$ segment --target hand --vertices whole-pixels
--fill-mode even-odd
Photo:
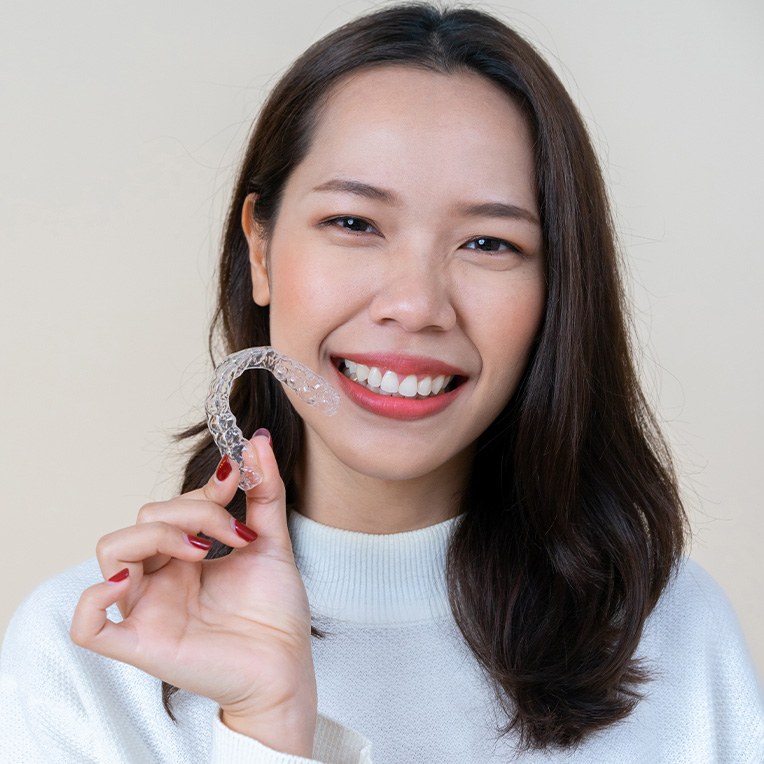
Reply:
[[[310,612],[305,589],[295,563],[286,520],[285,493],[268,437],[256,436],[249,442],[244,459],[249,465],[256,460],[264,476],[263,482],[246,493],[246,527],[237,527],[225,507],[234,496],[240,476],[236,464],[222,483],[214,475],[204,487],[167,501],[149,504],[140,509],[136,525],[105,535],[97,545],[98,560],[105,579],[128,570],[123,581],[98,583],[83,592],[72,621],[71,636],[75,644],[130,664],[185,690],[214,699],[221,707],[224,724],[256,739],[277,750],[310,757],[315,727],[317,694],[310,640]],[[213,560],[204,560],[207,549],[196,546],[199,532],[235,548],[228,556]],[[107,620],[105,609],[116,602],[124,620],[117,624]]]

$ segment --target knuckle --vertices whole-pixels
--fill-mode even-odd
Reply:
[[[110,555],[114,542],[115,533],[110,533],[101,537],[96,544],[96,555],[99,560],[107,559]]]
[[[71,641],[75,644],[79,646],[83,646],[80,636],[79,631],[75,623],[73,623],[70,627],[69,633]]]
[[[211,480],[210,480],[200,488],[200,494],[204,501],[208,502],[217,506],[221,506],[220,487]]]
[[[179,527],[165,522],[157,522],[156,524],[158,535],[159,533],[158,545],[170,549],[177,543],[179,536],[184,533]]]
[[[285,487],[283,480],[279,476],[269,487],[269,500],[274,501],[280,501],[284,499],[286,494]]]
[[[69,630],[71,640],[77,645],[83,647],[87,647],[89,643],[89,634],[81,622],[84,616],[84,611],[88,606],[88,591],[86,590],[82,595],[75,610]]]
[[[155,520],[151,525],[150,531],[150,540],[147,536],[144,543],[150,544],[158,553],[170,553],[177,548],[178,540],[183,533],[182,529],[171,523],[159,520]]]
[[[156,521],[159,510],[159,503],[155,502],[149,502],[141,507],[137,513],[136,524],[143,524]]]
[[[88,647],[88,641],[85,632],[80,628],[79,624],[73,621],[70,627],[70,637],[73,643],[81,647]]]
[[[200,491],[200,495],[204,501],[211,502],[215,503],[215,491],[214,487],[209,482],[201,487]]]

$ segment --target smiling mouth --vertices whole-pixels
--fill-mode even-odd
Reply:
[[[401,374],[391,369],[375,366],[370,366],[355,362],[349,359],[339,359],[339,370],[347,378],[372,392],[385,396],[413,399],[424,399],[433,398],[455,389],[465,381],[465,377],[454,375],[429,375]]]

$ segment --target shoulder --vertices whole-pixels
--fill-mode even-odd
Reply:
[[[652,613],[646,621],[642,647],[656,656],[681,658],[684,665],[695,659],[708,669],[711,664],[729,668],[735,663],[737,669],[755,676],[752,661],[735,612],[721,588],[709,573],[693,560],[685,558],[678,565]]]
[[[734,610],[719,585],[697,562],[687,559],[681,562],[647,622],[637,655],[648,670],[652,680],[644,687],[645,697],[636,714],[653,730],[664,730],[663,745],[667,750],[684,744],[682,750],[705,751],[691,760],[737,761],[746,762],[759,761],[764,753],[764,703],[756,671]],[[677,753],[673,761],[687,761]]]
[[[77,649],[69,639],[69,630],[74,609],[83,590],[93,584],[103,580],[96,559],[90,559],[45,581],[30,593],[20,605],[11,619],[3,641],[2,658],[3,674],[12,669],[16,672],[33,670],[33,664],[37,665],[50,660],[55,654],[66,653]]]
[[[692,637],[693,642],[700,640],[717,640],[720,632],[728,635],[733,632],[742,643],[742,638],[737,617],[728,599],[721,588],[711,575],[698,562],[685,557],[677,567],[647,623],[648,634],[651,630],[671,634],[682,633]]]
[[[80,688],[87,683],[89,660],[87,652],[73,643],[69,636],[71,619],[81,592],[90,585],[102,579],[96,560],[90,560],[58,575],[38,586],[21,604],[12,618],[6,632],[0,656],[0,721],[8,744],[16,750],[18,761],[75,761],[68,752],[90,750],[93,731],[88,723],[85,705]]]
[[[43,624],[53,628],[65,625],[67,629],[74,609],[84,589],[103,580],[97,561],[92,558],[45,581],[35,588],[21,603],[11,619],[8,630],[8,634],[26,631],[31,625],[36,631]]]

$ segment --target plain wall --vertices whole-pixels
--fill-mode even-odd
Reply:
[[[218,239],[233,174],[252,118],[275,77],[313,40],[376,3],[320,0],[282,0],[278,3],[206,2],[125,4],[43,1],[35,3],[3,2],[0,30],[1,143],[0,274],[2,422],[1,465],[4,537],[0,631],[19,602],[38,582],[93,554],[98,536],[131,523],[141,503],[175,494],[181,461],[169,435],[201,417],[211,366],[205,349]],[[513,23],[539,46],[567,84],[591,128],[609,180],[629,272],[637,344],[644,381],[674,448],[695,536],[691,553],[717,578],[736,608],[760,671],[764,676],[764,601],[761,596],[760,540],[764,535],[759,480],[762,470],[762,299],[764,252],[760,186],[764,171],[764,5],[758,0],[605,2],[549,0],[483,5]]]

